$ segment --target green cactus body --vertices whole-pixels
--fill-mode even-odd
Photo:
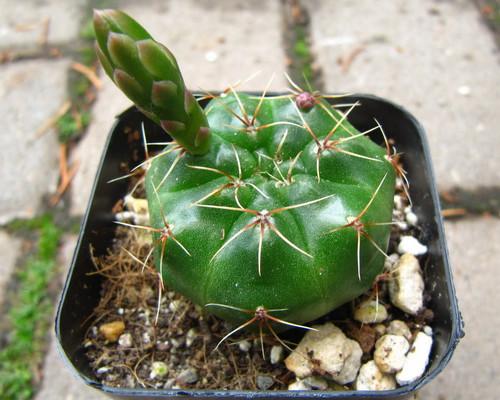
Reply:
[[[201,305],[212,304],[211,312],[236,325],[246,324],[251,317],[241,310],[277,310],[273,316],[289,323],[302,324],[321,316],[369,289],[383,268],[384,254],[389,239],[395,180],[395,169],[386,159],[387,152],[350,125],[341,114],[321,98],[308,95],[260,98],[232,92],[213,98],[203,111],[187,95],[177,68],[165,68],[164,76],[149,75],[145,80],[142,70],[132,79],[145,82],[143,91],[151,97],[157,82],[172,82],[179,91],[153,102],[131,97],[144,110],[169,131],[175,142],[153,159],[146,176],[146,187],[152,227],[165,232],[154,234],[156,265],[167,285]],[[170,129],[162,122],[166,114],[157,108],[167,108],[173,95],[180,116],[166,115],[168,121],[181,121],[188,131]],[[100,29],[107,38],[100,38],[101,56],[109,52],[110,30]],[[117,68],[111,55],[103,57],[107,73],[115,78]],[[189,148],[200,131],[203,137],[201,148]],[[137,43],[145,38],[134,39],[134,35],[120,32]],[[112,18],[127,18],[115,11]],[[176,67],[173,57],[168,51],[168,57]],[[117,31],[116,24],[107,24]]]

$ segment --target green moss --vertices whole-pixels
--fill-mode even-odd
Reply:
[[[0,391],[3,400],[22,400],[31,398],[34,392],[33,383],[35,372],[41,364],[53,311],[53,302],[50,295],[50,287],[57,271],[57,253],[58,245],[62,232],[56,225],[50,215],[46,215],[30,220],[16,221],[10,224],[8,228],[14,231],[36,236],[36,248],[34,253],[19,269],[16,276],[16,284],[18,288],[10,298],[11,307],[7,316],[10,333],[7,344],[0,351]]]

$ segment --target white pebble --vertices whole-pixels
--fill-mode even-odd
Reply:
[[[433,338],[423,332],[419,332],[415,338],[411,350],[407,353],[403,368],[403,369],[396,374],[396,379],[399,385],[404,385],[412,383],[421,377],[424,373],[429,360],[429,357],[433,342]]]
[[[381,304],[375,300],[368,300],[359,304],[359,306],[355,309],[354,314],[354,319],[362,323],[369,324],[381,323],[387,319],[388,315],[387,310],[384,305]]]
[[[192,328],[187,332],[185,342],[186,347],[191,347],[191,346],[198,336],[198,333],[195,328]]]
[[[358,342],[347,338],[347,342],[350,348],[350,354],[346,358],[344,365],[340,372],[336,374],[332,374],[332,379],[336,382],[342,385],[352,382],[356,379],[359,369],[361,365],[361,360],[363,352]]]
[[[178,299],[175,299],[170,302],[168,307],[170,311],[175,312],[180,312],[185,304],[182,300]]]
[[[124,205],[127,209],[136,213],[141,214],[148,215],[149,213],[148,201],[146,199],[140,198],[135,198],[131,195],[126,195],[124,198]]]
[[[350,379],[355,380],[356,373],[351,372],[359,369],[362,352],[358,343],[346,337],[340,329],[331,323],[327,323],[320,326],[315,326],[316,331],[308,331],[304,336],[295,350],[285,359],[285,363],[288,369],[296,374],[298,378],[302,379],[313,375],[317,368],[321,368],[327,373],[331,374],[338,383],[345,384]]]
[[[398,221],[400,222],[396,222],[397,227],[401,230],[404,231],[408,230],[409,226],[409,224],[407,222],[403,221]]]
[[[110,371],[111,369],[112,371],[112,367],[106,366],[105,367],[101,367],[98,369],[97,369],[96,373],[99,374],[104,374]]]
[[[412,236],[403,236],[400,240],[398,247],[398,252],[401,254],[411,254],[416,256],[421,255],[427,253],[427,246],[420,243],[417,239]]]
[[[142,337],[143,344],[148,344],[152,341],[150,333],[146,331],[147,332],[143,332]]]
[[[118,340],[118,343],[120,347],[125,348],[129,348],[133,346],[133,338],[131,333],[125,333],[121,334]]]
[[[418,218],[416,214],[410,211],[406,213],[406,221],[412,226],[416,226],[418,223]]]
[[[357,390],[368,390],[372,391],[385,390],[391,390],[396,388],[396,381],[393,375],[384,373],[380,370],[375,362],[372,360],[364,364],[360,369],[355,385]]]
[[[312,390],[311,387],[310,387],[302,381],[300,380],[297,381],[293,383],[288,386],[288,390],[294,391],[307,390]]]
[[[400,259],[388,284],[389,293],[392,304],[402,310],[414,316],[423,306],[423,302],[424,282],[421,273],[418,259],[410,254],[404,254]]]
[[[252,343],[250,341],[246,340],[239,342],[238,345],[239,349],[244,352],[248,352],[251,348],[252,347]]]
[[[373,330],[374,329],[377,336],[378,337],[379,337],[387,333],[387,327],[383,324],[377,324],[373,326]]]
[[[403,201],[401,196],[399,195],[395,195],[394,198],[394,208],[398,209],[396,210],[401,210],[403,207]]]
[[[402,336],[406,338],[408,340],[410,340],[412,336],[410,329],[406,323],[400,320],[392,320],[387,328],[387,333],[390,334]]]
[[[433,337],[433,329],[429,326],[427,325],[423,327],[423,332],[429,336]]]
[[[271,347],[270,356],[270,360],[271,364],[275,365],[282,361],[284,357],[284,348],[280,345],[275,345]]]
[[[180,372],[177,377],[179,381],[180,381],[186,384],[191,384],[196,383],[199,379],[198,371],[194,368],[187,368],[187,369]]]
[[[405,337],[397,335],[387,334],[377,340],[373,358],[380,370],[386,373],[395,373],[401,370],[405,362],[405,356],[408,351],[410,346],[408,341]]]
[[[392,253],[385,259],[384,266],[384,270],[391,271],[392,271],[399,260],[400,259],[400,255],[397,253]]]

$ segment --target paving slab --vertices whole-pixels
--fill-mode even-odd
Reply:
[[[0,53],[12,53],[13,57],[40,51],[43,46],[52,46],[69,43],[77,38],[81,25],[82,10],[86,7],[87,1],[83,0],[62,1],[16,0],[0,0],[0,46]]]
[[[365,2],[313,0],[305,2],[310,13],[314,52],[318,63],[323,71],[326,90],[336,92],[360,92],[376,94],[403,105],[420,120],[427,132],[439,187],[444,190],[457,185],[467,190],[500,182],[500,159],[495,153],[500,147],[500,139],[496,127],[500,125],[500,114],[496,110],[500,100],[499,52],[491,33],[482,21],[479,12],[471,0],[442,1],[438,0]]]
[[[0,191],[0,226],[13,218],[32,217],[37,212],[43,195],[55,192],[58,175],[58,137],[52,128],[40,136],[37,132],[56,112],[66,100],[67,75],[70,61],[66,58],[57,60],[32,60],[0,65],[0,101],[3,107],[2,112],[3,131],[0,135],[0,148],[2,148],[2,167],[0,171],[0,180],[4,189]]]
[[[457,400],[490,399],[498,398],[498,383],[500,376],[500,341],[498,333],[500,329],[500,320],[498,316],[498,305],[500,301],[500,278],[497,272],[498,261],[500,257],[500,220],[494,216],[475,219],[467,219],[454,222],[446,222],[445,227],[459,305],[465,324],[465,336],[458,345],[451,362],[437,378],[422,389],[419,398],[427,400],[435,400],[452,399]]]

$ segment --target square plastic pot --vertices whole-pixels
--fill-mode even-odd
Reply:
[[[435,314],[433,326],[434,342],[430,362],[423,377],[412,384],[392,390],[379,392],[367,391],[254,391],[228,390],[221,391],[205,390],[128,389],[105,386],[98,382],[88,363],[83,345],[86,332],[90,325],[89,317],[98,303],[102,276],[88,274],[94,269],[90,251],[91,245],[96,255],[104,254],[112,243],[116,226],[113,222],[112,208],[127,192],[127,181],[123,180],[107,183],[112,179],[121,176],[120,167],[126,162],[134,166],[140,163],[145,151],[141,147],[132,147],[126,139],[126,131],[139,130],[144,123],[149,142],[166,141],[165,132],[132,107],[119,116],[109,135],[102,157],[72,263],[59,306],[56,321],[56,335],[62,357],[78,379],[116,399],[136,399],[192,397],[206,399],[227,398],[264,399],[289,398],[312,399],[400,399],[412,397],[418,389],[436,377],[448,363],[458,342],[463,335],[461,318],[456,299],[445,239],[439,201],[434,178],[428,146],[423,128],[414,117],[402,108],[386,100],[369,95],[354,95],[330,100],[332,104],[358,102],[362,103],[349,114],[349,121],[361,131],[374,127],[374,118],[382,125],[388,138],[393,139],[398,151],[403,153],[403,161],[411,187],[410,193],[413,203],[413,211],[418,215],[423,234],[422,240],[429,248],[425,269],[425,279],[426,289],[432,299],[429,305]],[[373,140],[382,143],[382,137],[371,136]]]

